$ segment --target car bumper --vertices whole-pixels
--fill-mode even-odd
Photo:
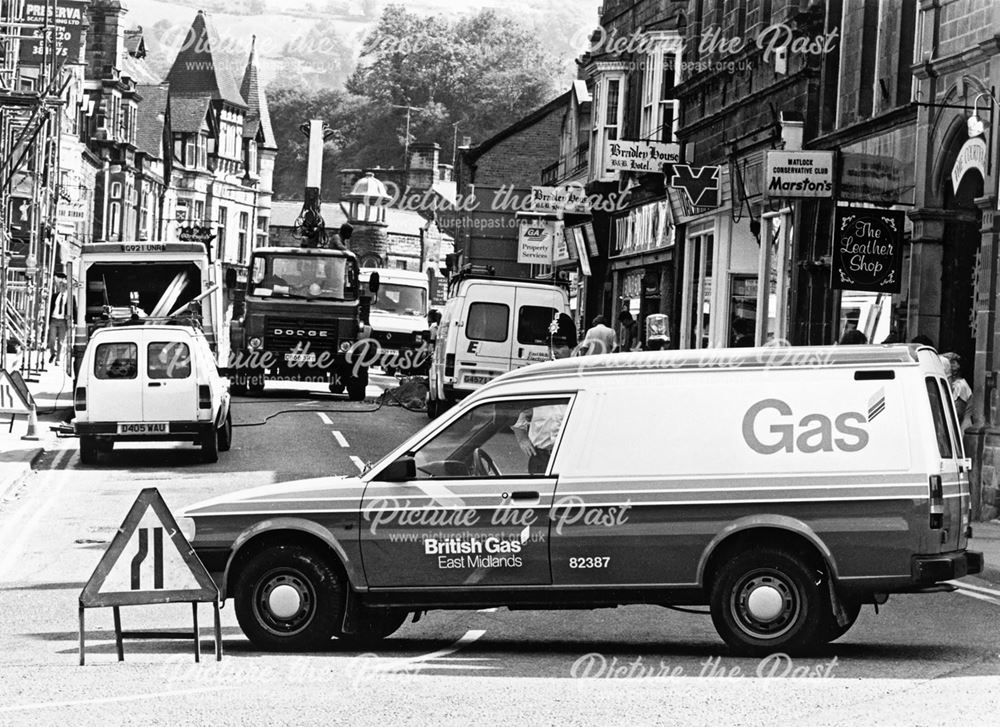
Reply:
[[[912,576],[915,581],[922,584],[942,582],[982,572],[984,564],[983,553],[975,551],[960,551],[956,552],[932,556],[915,556],[912,561]]]
[[[117,422],[107,423],[96,422],[98,423],[75,423],[74,428],[77,436],[95,436],[116,441],[136,441],[140,442],[157,441],[197,441],[203,434],[215,428],[212,422],[169,422],[169,432],[162,434],[119,434]]]

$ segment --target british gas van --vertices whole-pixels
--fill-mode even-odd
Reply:
[[[196,525],[192,545],[234,605],[241,627],[256,644],[281,649],[322,646],[332,635],[371,643],[396,631],[409,614],[438,608],[585,609],[633,604],[708,605],[716,630],[737,654],[804,652],[844,635],[864,604],[881,604],[893,593],[927,593],[954,590],[948,581],[982,570],[982,554],[966,550],[970,515],[968,468],[944,371],[937,354],[929,348],[847,346],[632,353],[571,358],[520,368],[485,385],[359,475],[290,482],[233,493],[185,509]]]
[[[436,331],[429,374],[427,415],[433,418],[460,399],[508,371],[549,359],[550,326],[556,314],[569,312],[568,295],[564,289],[548,283],[478,274],[460,273],[449,284],[449,295]]]

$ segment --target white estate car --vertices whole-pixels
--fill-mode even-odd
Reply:
[[[190,441],[200,445],[203,461],[216,462],[219,452],[230,449],[232,436],[229,382],[219,374],[212,351],[203,333],[192,326],[163,324],[140,324],[99,329],[92,336],[82,360],[75,387],[75,430],[80,439],[80,457],[84,464],[96,464],[98,453],[111,452],[115,441]]]

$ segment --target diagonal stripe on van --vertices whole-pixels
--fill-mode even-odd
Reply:
[[[886,404],[885,389],[883,388],[877,391],[868,402],[868,421],[870,422],[885,410]]]

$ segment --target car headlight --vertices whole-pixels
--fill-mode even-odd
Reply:
[[[196,534],[196,524],[194,519],[189,517],[181,517],[176,520],[181,533],[189,543],[193,541]]]
[[[253,337],[249,339],[248,346],[252,350],[257,350],[263,347],[263,340],[259,337]]]

